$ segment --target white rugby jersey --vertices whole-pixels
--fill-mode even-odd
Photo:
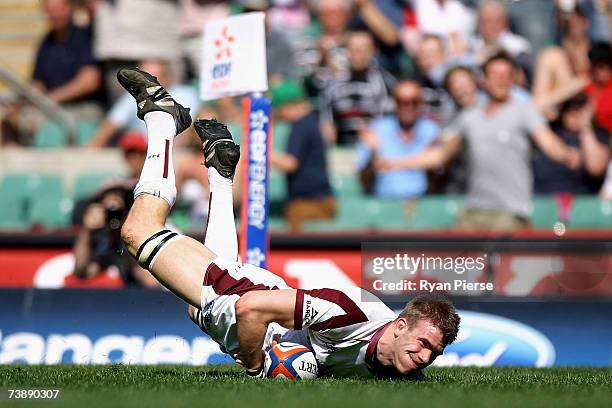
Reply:
[[[344,287],[340,290],[327,288],[311,290],[297,290],[294,324],[296,330],[306,329],[313,349],[320,364],[320,374],[342,377],[366,377],[389,376],[377,371],[377,365],[375,361],[376,346],[387,325],[398,317],[386,305],[372,294],[357,287]]]
[[[309,290],[297,289],[294,317],[294,331],[289,331],[274,323],[269,326],[264,342],[264,348],[268,347],[272,339],[280,335],[283,340],[304,343],[303,332],[308,335],[307,345],[311,345],[319,363],[321,374],[342,377],[392,377],[397,375],[379,366],[375,358],[377,343],[386,326],[398,317],[387,306],[374,295],[355,286],[348,286],[341,289],[326,288]],[[231,354],[239,352],[239,344],[236,325],[235,304],[243,294],[253,290],[273,290],[290,288],[281,278],[266,270],[251,265],[225,261],[218,259],[208,266],[202,289],[201,312],[197,314],[197,324],[219,344],[222,351]]]

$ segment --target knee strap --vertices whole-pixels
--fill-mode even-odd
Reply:
[[[161,251],[162,247],[166,245],[171,240],[176,237],[181,237],[178,233],[165,229],[154,234],[150,237],[142,244],[140,246],[136,254],[136,259],[141,267],[148,270],[151,266],[156,257]]]

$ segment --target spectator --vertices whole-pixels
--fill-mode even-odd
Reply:
[[[375,50],[373,40],[370,34],[364,31],[357,31],[349,34],[347,46],[350,68],[348,73],[339,75],[327,85],[321,105],[321,124],[323,133],[327,142],[342,145],[352,144],[356,141],[358,132],[373,118],[390,112],[392,106],[389,92],[395,80],[390,74],[376,65],[374,59]]]
[[[456,121],[445,132],[441,141],[421,154],[406,158],[400,165],[410,168],[435,168],[448,162],[460,150],[464,139],[468,162],[468,185],[465,210],[459,217],[459,227],[467,229],[484,229],[509,230],[527,226],[531,208],[532,179],[530,157],[531,137],[535,143],[546,155],[574,170],[580,165],[580,153],[564,144],[548,127],[544,119],[530,101],[522,101],[511,92],[515,66],[513,60],[504,53],[489,58],[483,67],[485,89],[488,97],[486,103],[476,105],[460,114]]]
[[[474,73],[468,68],[461,66],[457,66],[450,69],[445,76],[444,81],[444,88],[448,93],[454,104],[455,109],[449,122],[451,123],[463,112],[475,106],[476,104],[483,103],[485,98],[479,91]],[[465,149],[462,149],[447,165],[443,176],[443,190],[445,194],[465,194],[467,187],[468,164]]]
[[[314,66],[306,67],[306,76],[309,95],[317,96],[327,87],[327,81],[339,74],[346,73],[350,68],[346,48],[349,27],[352,31],[367,30],[372,36],[375,42],[382,46],[384,64],[394,67],[396,63],[392,61],[398,51],[399,39],[399,32],[392,19],[382,11],[374,0],[320,0],[316,2],[315,13],[320,25],[320,32],[315,32],[311,41],[316,43],[316,49],[305,51],[301,59],[314,62]],[[391,12],[389,6],[384,8],[386,14]]]
[[[388,71],[394,74],[398,74],[401,69],[401,58],[402,48],[400,40],[400,31],[403,21],[403,12],[406,7],[402,0],[353,0],[354,7],[356,12],[349,24],[351,31],[364,30],[369,31],[373,36],[378,52],[376,58],[379,65]]]
[[[284,212],[285,218],[292,230],[299,230],[305,220],[330,219],[335,216],[336,208],[336,201],[332,194],[328,176],[326,160],[326,146],[320,131],[317,115],[306,100],[303,89],[295,82],[286,81],[272,88],[272,102],[278,118],[291,124],[291,130],[289,135],[285,152],[272,154],[272,164],[287,174],[288,195]]]
[[[296,50],[300,48],[302,44],[302,39],[306,33],[311,22],[311,17],[306,2],[299,0],[271,0],[271,6],[268,10],[266,19],[270,30],[282,33],[290,44],[292,49]]]
[[[157,281],[145,270],[141,268],[127,252],[122,250],[122,243],[120,237],[120,228],[133,202],[131,189],[126,186],[116,186],[105,190],[93,198],[87,207],[83,219],[83,226],[75,241],[73,248],[75,259],[74,275],[78,278],[92,278],[104,273],[118,274],[126,284],[137,284],[148,287],[159,287]]]
[[[609,41],[611,36],[610,28],[610,15],[612,11],[612,4],[607,0],[576,0],[577,4],[583,9],[589,21],[589,38],[594,42],[605,42]]]
[[[347,70],[348,64],[346,53],[347,26],[351,16],[351,0],[320,0],[316,3],[315,14],[320,25],[320,32],[312,33],[311,40],[316,44],[312,44],[310,50],[306,49],[304,59],[311,62],[312,66],[306,68],[305,75],[308,81],[309,93],[317,97],[327,81],[332,77]]]
[[[416,77],[423,86],[423,94],[425,113],[439,123],[444,123],[449,120],[453,110],[452,102],[443,87],[443,78],[450,65],[442,40],[438,36],[428,35],[423,38],[418,51],[416,60],[418,69]]]
[[[133,202],[133,189],[137,181],[145,161],[147,149],[147,142],[145,136],[139,133],[126,134],[121,140],[120,144],[128,170],[127,178],[120,180],[114,180],[104,185],[101,191],[88,198],[77,203],[72,214],[73,224],[82,227],[74,244],[75,266],[74,275],[78,278],[92,278],[104,273],[118,274],[126,284],[138,284],[148,287],[155,287],[159,286],[156,280],[145,270],[139,267],[131,256],[122,250],[122,243],[120,237],[120,228]]]
[[[77,27],[73,22],[74,8],[70,0],[44,0],[44,8],[50,29],[40,45],[36,57],[32,79],[33,85],[54,101],[63,105],[81,118],[94,119],[99,119],[102,113],[99,103],[99,92],[101,81],[101,73],[92,54],[92,37],[89,28]]]
[[[609,43],[594,43],[589,53],[589,58],[591,66],[591,83],[587,86],[586,91],[589,95],[595,108],[595,122],[609,132],[612,132],[612,49]]]
[[[607,170],[605,179],[602,187],[599,193],[600,197],[605,200],[612,201],[612,161],[610,161]]]
[[[516,1],[512,0],[504,0],[510,17],[512,30],[528,40],[534,55],[538,54],[544,47],[548,47],[556,41],[555,3],[559,0],[520,0]]]
[[[419,0],[413,2],[414,14],[419,31],[424,35],[432,35],[440,37],[452,55],[458,56],[464,54],[467,50],[468,41],[474,30],[476,19],[473,11],[458,0]]]
[[[526,73],[530,73],[532,65],[531,47],[529,43],[525,38],[513,33],[509,29],[509,24],[507,12],[503,3],[499,0],[488,0],[479,7],[478,35],[473,38],[471,44],[472,51],[481,56],[481,60],[500,51],[505,51],[516,60]]]
[[[209,195],[208,175],[207,168],[202,165],[203,159],[202,144],[200,140],[196,138],[191,138],[183,150],[179,160],[175,161],[177,191],[180,191],[175,208],[181,208],[185,211],[190,223],[190,227],[199,226],[204,227],[208,215]],[[215,117],[213,115],[200,117]]]
[[[290,79],[295,80],[299,78],[299,73],[296,67],[292,50],[288,38],[286,38],[285,33],[279,32],[272,29],[269,23],[269,12],[270,0],[242,0],[243,12],[266,12],[266,57],[267,71],[270,83],[277,83],[281,82],[285,79]]]
[[[135,187],[141,172],[146,157],[147,145],[146,137],[143,133],[137,132],[128,132],[122,136],[119,143],[127,170],[127,174],[121,177],[108,180],[102,185],[102,189],[109,189],[117,186],[128,189]],[[75,203],[72,214],[72,225],[80,225],[83,223],[84,214],[90,202],[90,196]]]
[[[443,82],[444,88],[448,93],[454,103],[456,111],[453,117],[457,117],[463,111],[472,107],[482,100],[479,96],[479,92],[477,82],[473,71],[469,68],[462,66],[455,66],[448,71],[445,76]]]
[[[364,185],[366,191],[370,190],[378,197],[404,199],[417,197],[425,193],[428,186],[425,170],[405,168],[402,164],[403,158],[420,153],[433,143],[438,136],[440,129],[437,124],[423,115],[422,110],[422,93],[421,85],[413,80],[403,80],[396,85],[393,91],[393,95],[396,107],[396,112],[373,121],[370,129],[362,132],[361,139],[357,149],[357,165],[362,174],[362,183],[366,173],[373,172],[373,181],[372,186]]]
[[[189,78],[199,78],[201,70],[202,48],[203,31],[205,24],[211,21],[229,16],[230,14],[230,6],[228,2],[224,0],[180,0],[180,33],[183,52],[188,64],[187,69]]]
[[[91,7],[94,12],[94,51],[96,58],[102,62],[105,89],[110,103],[114,103],[124,94],[124,90],[116,80],[116,75],[119,69],[136,65],[138,61],[148,59],[158,59],[172,62],[171,70],[175,73],[180,72],[180,65],[182,49],[180,41],[180,9],[177,1],[159,0],[94,0]]]
[[[112,138],[117,132],[124,131],[138,131],[142,133],[146,133],[146,127],[144,122],[136,117],[136,106],[134,103],[134,98],[126,92],[120,98],[111,108],[95,135],[89,143],[89,147],[104,147],[108,145]],[[170,72],[169,64],[161,60],[144,60],[138,64],[140,68],[150,73],[158,78],[162,86],[166,87],[173,97],[184,106],[191,108],[191,113],[194,118],[198,111],[200,103],[197,92],[193,87],[176,83]]]
[[[586,86],[589,69],[588,52],[590,45],[587,33],[589,23],[580,8],[577,7],[561,15],[561,28],[562,34],[561,45],[545,49],[539,55],[535,69],[533,87],[533,94],[535,103],[548,119],[552,120],[557,117],[558,106],[564,101],[579,92]]]
[[[598,190],[609,160],[609,152],[606,133],[600,129],[592,127],[592,110],[586,95],[582,93],[569,99],[561,105],[559,119],[552,125],[552,129],[566,144],[579,150],[582,154],[583,162],[578,169],[570,169],[563,165],[553,161],[537,149],[534,156],[534,191],[539,194],[558,193],[564,192],[576,194],[595,194]]]

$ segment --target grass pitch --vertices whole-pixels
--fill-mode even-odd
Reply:
[[[324,379],[298,382],[246,379],[238,368],[223,366],[201,367],[171,366],[159,367],[114,365],[110,366],[0,366],[0,388],[62,388],[63,394],[60,400],[22,401],[0,401],[0,406],[88,407],[104,406],[173,407],[305,407],[312,408],[335,407],[365,407],[370,408],[451,406],[455,407],[546,406],[563,407],[612,406],[612,369],[572,368],[538,369],[526,368],[428,368],[426,381],[412,383],[368,380]]]

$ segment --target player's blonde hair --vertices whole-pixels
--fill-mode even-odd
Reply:
[[[443,342],[445,346],[451,343],[456,339],[460,322],[460,318],[451,302],[445,299],[440,298],[427,295],[419,295],[410,301],[405,307],[399,315],[400,318],[405,318],[411,327],[421,320],[427,320],[440,330],[443,336]]]

